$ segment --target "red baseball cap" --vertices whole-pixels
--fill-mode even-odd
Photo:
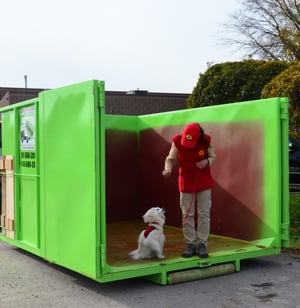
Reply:
[[[181,140],[181,145],[187,148],[192,148],[196,145],[197,141],[201,134],[200,129],[200,127],[198,123],[191,123],[185,126]]]

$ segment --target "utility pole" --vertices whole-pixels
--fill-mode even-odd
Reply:
[[[25,83],[25,88],[27,88],[27,75],[24,75]]]

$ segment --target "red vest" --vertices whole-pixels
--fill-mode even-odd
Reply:
[[[207,150],[208,150],[208,146],[203,140],[199,139],[195,147],[191,149],[186,148],[181,145],[181,139],[182,135],[179,134],[173,137],[173,141],[177,149],[178,153],[179,171],[178,184],[180,192],[188,192],[190,193],[202,191],[213,188],[214,184],[214,181],[211,175],[211,171],[209,166],[202,169],[197,167],[196,163],[208,157]],[[211,137],[209,135],[204,135],[210,144]]]

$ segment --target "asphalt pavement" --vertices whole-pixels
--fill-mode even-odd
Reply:
[[[293,253],[284,253],[277,255],[241,261],[241,271],[231,274],[174,285],[162,286],[142,278],[133,279],[102,284],[63,268],[49,263],[40,258],[0,241],[0,308],[26,308],[30,307],[47,308],[105,307],[162,308],[197,308],[205,307],[210,308],[261,307],[284,308],[300,307],[300,255]]]

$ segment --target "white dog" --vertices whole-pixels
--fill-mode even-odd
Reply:
[[[149,223],[148,227],[140,233],[138,240],[138,248],[130,253],[130,254],[134,260],[155,258],[162,259],[166,257],[163,254],[163,249],[165,240],[165,236],[163,232],[163,226],[165,222],[165,209],[157,207],[152,207],[143,215],[143,219],[145,223]]]

